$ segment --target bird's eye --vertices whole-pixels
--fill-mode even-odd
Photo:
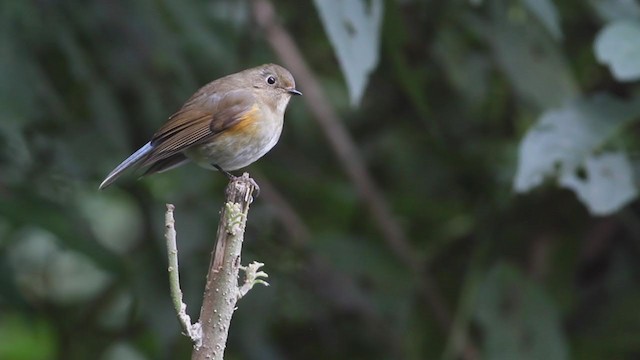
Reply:
[[[268,76],[266,80],[268,84],[272,85],[276,83],[276,80],[274,76]]]

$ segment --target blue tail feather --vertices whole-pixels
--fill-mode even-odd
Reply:
[[[143,146],[131,155],[108,174],[104,181],[100,184],[99,189],[104,189],[116,180],[120,175],[123,172],[127,169],[137,164],[151,151],[152,147],[151,143],[149,142]]]

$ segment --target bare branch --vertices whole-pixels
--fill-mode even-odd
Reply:
[[[186,312],[187,307],[183,300],[182,292],[180,287],[179,278],[178,255],[176,239],[175,221],[173,214],[175,207],[171,204],[166,204],[167,209],[165,216],[165,236],[167,245],[168,259],[169,264],[168,268],[170,287],[170,292],[173,304],[180,323],[183,329],[184,334],[190,338],[196,347],[200,346],[202,342],[202,331],[199,323],[191,324],[190,316]]]
[[[199,322],[202,327],[202,344],[194,349],[191,359],[223,359],[225,347],[231,320],[238,299],[244,295],[256,283],[261,282],[260,277],[266,277],[265,273],[257,271],[260,266],[249,265],[246,279],[252,278],[251,287],[246,284],[240,289],[238,285],[238,273],[241,268],[241,253],[242,245],[249,206],[253,200],[252,195],[256,188],[255,182],[246,173],[230,182],[226,189],[226,200],[221,212],[221,217],[217,233],[216,245],[209,268]]]
[[[242,177],[235,178],[228,185],[225,192],[225,204],[222,209],[217,233],[215,249],[212,254],[199,321],[195,324],[191,324],[191,319],[187,313],[179,283],[178,261],[175,222],[173,214],[175,207],[168,203],[165,218],[165,236],[167,244],[170,286],[172,301],[184,333],[195,343],[192,359],[223,359],[231,320],[237,301],[246,294],[256,284],[269,285],[262,279],[268,276],[265,272],[258,270],[265,264],[254,262],[246,267],[241,267],[241,251],[249,206],[253,200],[252,195],[258,185],[245,172]],[[238,287],[238,274],[241,269],[246,272],[243,286]]]

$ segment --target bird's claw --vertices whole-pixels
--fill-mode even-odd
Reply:
[[[240,178],[236,176],[225,170],[217,164],[212,164],[215,168],[226,176],[228,177],[229,181],[234,181]],[[252,178],[248,176],[248,179],[251,184],[254,188],[255,190],[255,194],[254,198],[255,198],[259,197],[260,193],[260,188],[256,181]]]

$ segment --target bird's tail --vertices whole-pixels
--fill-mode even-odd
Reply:
[[[149,142],[143,146],[125,160],[114,169],[110,172],[100,185],[98,189],[103,189],[107,187],[112,183],[127,169],[138,164],[152,149],[151,143]]]

